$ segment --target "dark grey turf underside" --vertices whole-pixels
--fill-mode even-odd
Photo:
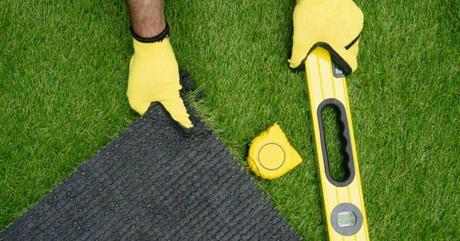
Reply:
[[[0,233],[0,239],[5,240],[296,240],[300,239],[275,209],[273,205],[251,180],[245,171],[232,157],[221,142],[194,116],[195,130],[191,137],[185,137],[176,128],[161,105],[154,104],[144,116],[82,166],[63,183],[58,186],[33,208]]]

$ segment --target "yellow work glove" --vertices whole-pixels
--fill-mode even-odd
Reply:
[[[142,115],[146,112],[152,102],[160,102],[170,114],[173,119],[184,127],[189,128],[193,127],[183,101],[180,95],[181,85],[178,65],[168,36],[168,26],[164,31],[156,37],[145,39],[137,35],[133,32],[134,40],[133,38],[134,53],[130,62],[127,94],[130,106],[137,112]]]
[[[324,47],[329,50],[334,61],[347,76],[357,68],[358,40],[363,27],[363,13],[355,3],[351,0],[297,0],[297,4],[294,10],[293,17],[293,23],[294,27],[292,53],[289,63],[291,68],[298,68],[313,49],[318,46]]]

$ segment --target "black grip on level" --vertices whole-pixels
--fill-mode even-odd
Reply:
[[[319,130],[321,142],[321,147],[322,153],[325,169],[326,175],[329,181],[334,185],[340,187],[347,186],[353,181],[355,174],[354,161],[350,137],[350,132],[348,123],[346,110],[344,106],[341,102],[336,99],[326,99],[319,104],[317,111],[317,115],[319,126]],[[338,125],[339,125],[341,135],[343,144],[342,147],[342,154],[344,157],[345,179],[338,181],[333,178],[330,172],[328,154],[323,120],[322,113],[324,109],[329,106],[336,107],[339,111]]]

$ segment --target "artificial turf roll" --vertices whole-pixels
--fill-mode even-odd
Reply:
[[[268,199],[256,186],[245,171],[231,155],[226,148],[192,111],[192,117],[195,127],[190,136],[186,136],[177,128],[161,105],[153,103],[144,116],[137,122],[124,131],[97,154],[77,169],[70,177],[51,192],[40,202],[0,233],[0,240],[301,240]]]

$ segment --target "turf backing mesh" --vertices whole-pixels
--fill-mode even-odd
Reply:
[[[265,195],[251,180],[247,173],[229,153],[226,148],[194,113],[192,118],[196,126],[191,135],[187,137],[177,128],[161,105],[152,103],[151,108],[140,120],[129,127],[91,159],[78,168],[68,179],[59,185],[40,202],[0,233],[0,240],[300,240],[297,235],[280,215]]]

